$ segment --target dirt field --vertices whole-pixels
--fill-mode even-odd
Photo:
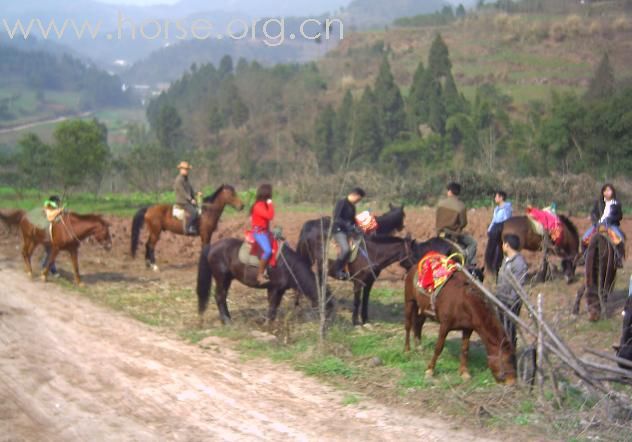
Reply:
[[[93,438],[119,440],[281,439],[304,440],[397,440],[439,439],[474,440],[482,430],[459,431],[446,416],[427,415],[418,408],[401,410],[396,392],[371,394],[358,405],[343,405],[343,393],[325,386],[284,366],[259,359],[244,361],[230,342],[217,337],[207,337],[197,346],[185,344],[172,331],[196,328],[195,304],[190,292],[194,287],[200,241],[164,233],[156,251],[160,273],[148,272],[141,257],[133,261],[129,255],[130,220],[112,219],[114,247],[109,253],[88,242],[81,249],[80,262],[87,287],[80,292],[98,300],[125,292],[139,305],[126,306],[125,311],[151,325],[157,316],[171,329],[153,328],[99,305],[66,288],[70,262],[65,254],[57,261],[63,272],[62,283],[44,285],[36,280],[30,282],[22,275],[18,240],[14,234],[0,234],[0,434],[11,435],[0,440],[84,440]],[[261,317],[266,310],[265,293],[245,289],[237,284],[228,302],[237,323]],[[612,327],[589,329],[584,318],[573,322],[567,331],[570,340],[575,333],[578,344],[605,349],[619,337]],[[406,230],[420,240],[433,234],[434,217],[431,209],[407,210]],[[567,310],[579,283],[568,286],[555,282],[544,289],[557,295],[546,299],[551,315]],[[295,245],[302,222],[315,217],[314,213],[280,213],[277,218],[291,244]],[[470,211],[470,230],[479,241],[479,260],[482,260],[489,210]],[[243,235],[246,216],[239,214],[223,220],[214,238]],[[401,290],[401,268],[390,268],[375,289]],[[350,286],[336,284],[340,315],[349,315]],[[207,327],[220,328],[213,305],[207,315]],[[153,317],[145,317],[143,308],[151,291]],[[400,310],[386,312],[397,331]],[[619,276],[619,285],[629,274],[629,265]],[[574,219],[581,231],[589,221]],[[632,232],[632,224],[627,219],[622,230]],[[505,433],[501,430],[490,434],[500,438]],[[436,334],[433,324],[424,333]],[[526,433],[517,439],[529,439]]]

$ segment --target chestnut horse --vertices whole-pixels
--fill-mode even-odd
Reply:
[[[22,210],[14,210],[9,212],[4,211],[0,211],[0,219],[6,226],[10,233],[13,228],[18,226],[23,217],[25,216],[26,212]]]
[[[149,230],[149,237],[146,244],[145,258],[147,267],[156,271],[160,270],[156,264],[155,253],[156,244],[159,240],[162,231],[168,231],[180,235],[185,235],[183,221],[173,218],[172,211],[173,205],[162,204],[139,209],[133,219],[131,237],[131,255],[135,258],[138,247],[141,229],[145,224]],[[213,233],[216,229],[220,218],[226,206],[229,205],[240,211],[244,209],[244,204],[233,186],[227,185],[221,185],[213,194],[203,199],[201,215],[198,219],[198,230],[202,245],[210,244]]]
[[[518,236],[522,248],[533,252],[543,251],[542,266],[541,270],[538,275],[538,280],[543,282],[546,277],[548,262],[548,254],[550,253],[562,259],[562,270],[568,283],[572,282],[575,276],[576,262],[579,253],[580,237],[576,226],[566,216],[558,215],[563,227],[562,244],[554,246],[534,231],[531,220],[526,216],[516,216],[511,218],[504,223],[500,237],[502,238],[506,235],[511,234]],[[486,262],[486,268],[497,276],[501,263],[502,259],[497,262]],[[503,256],[502,249],[502,241],[500,241],[494,246],[498,248],[498,256]]]
[[[585,282],[578,290],[573,310],[573,314],[578,314],[580,306],[581,298],[586,295],[587,308],[589,316],[589,320],[593,322],[606,317],[606,310],[608,298],[613,289],[617,271],[615,247],[606,236],[601,233],[593,236],[586,251],[585,270]]]
[[[413,327],[416,346],[420,344],[422,328],[427,318],[432,318],[439,322],[440,327],[433,357],[426,370],[426,377],[433,377],[437,360],[443,349],[448,333],[453,330],[462,330],[462,340],[459,375],[465,380],[470,378],[467,364],[470,337],[473,331],[477,332],[486,348],[488,364],[496,381],[500,383],[514,384],[516,377],[514,349],[492,306],[486,302],[484,295],[465,275],[458,271],[447,281],[434,302],[434,312],[430,296],[421,293],[417,286],[417,270],[414,266],[406,275],[405,290],[405,352],[410,351],[410,332]]]
[[[60,251],[68,251],[71,257],[75,282],[78,286],[82,284],[79,272],[78,251],[81,241],[91,236],[106,249],[110,250],[112,245],[108,222],[98,215],[81,215],[71,212],[63,212],[51,226],[52,239],[49,234],[45,229],[38,228],[34,225],[24,215],[19,222],[19,226],[23,244],[22,253],[27,274],[32,277],[31,257],[36,247],[41,244],[50,244],[51,251],[42,273],[42,278],[45,282],[51,267]]]

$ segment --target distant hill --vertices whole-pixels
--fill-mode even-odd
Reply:
[[[387,1],[379,0],[353,0],[345,10],[343,16],[346,22],[357,27],[363,28],[387,25],[392,23],[395,19],[403,17],[436,12],[448,4],[445,0],[391,0]]]

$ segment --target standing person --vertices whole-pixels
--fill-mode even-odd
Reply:
[[[257,190],[256,197],[256,201],[251,210],[251,222],[253,235],[262,252],[259,261],[259,266],[257,276],[257,281],[260,285],[265,283],[265,275],[268,262],[272,254],[272,246],[270,240],[270,223],[274,218],[275,212],[272,200],[272,186],[269,184],[262,184]]]
[[[50,226],[58,217],[64,210],[60,196],[52,195],[44,203],[44,211],[47,220],[50,224],[46,234],[50,236]],[[51,252],[51,243],[44,243],[45,253],[41,263],[42,270],[44,269],[48,263]],[[54,276],[58,276],[57,268],[54,262],[50,266],[50,273]]]
[[[617,255],[617,267],[621,268],[625,254],[625,245],[624,243],[625,237],[620,229],[620,223],[623,217],[623,210],[621,204],[617,199],[615,187],[612,184],[608,183],[602,187],[600,196],[595,202],[591,215],[592,226],[584,233],[582,240],[582,256],[584,255],[589,242],[592,237],[598,230],[598,226],[604,226],[608,229],[614,231],[619,238],[620,242],[616,245]]]
[[[522,304],[522,302],[511,282],[511,274],[522,288],[528,270],[528,266],[524,258],[520,252],[520,240],[516,235],[508,234],[503,239],[503,250],[505,257],[499,272],[496,290],[496,297],[509,309],[517,316],[519,316]],[[517,337],[515,323],[503,311],[499,310],[499,316],[507,334],[513,345],[514,350],[516,349]]]
[[[346,280],[350,276],[343,270],[351,254],[348,235],[356,231],[356,206],[366,195],[364,190],[360,188],[354,188],[347,196],[336,203],[333,214],[333,225],[332,229],[333,237],[339,247],[339,254],[334,266],[334,278],[342,280]]]
[[[507,201],[507,194],[502,190],[497,190],[494,196],[494,201],[496,205],[494,209],[492,220],[487,231],[488,241],[485,253],[485,261],[487,265],[491,265],[492,270],[499,268],[499,262],[502,258],[499,245],[502,240],[501,236],[504,223],[512,217],[512,206],[511,202]]]
[[[445,198],[441,199],[437,205],[436,214],[436,231],[439,236],[453,237],[459,243],[465,247],[465,255],[466,263],[470,265],[476,266],[477,241],[471,236],[462,231],[468,225],[466,206],[459,198],[461,191],[461,185],[455,182],[450,182],[447,187],[447,194]]]
[[[176,205],[185,210],[187,217],[185,231],[185,235],[198,235],[197,221],[198,215],[198,211],[196,195],[189,180],[189,173],[192,168],[188,162],[183,161],[177,166],[179,173],[174,182],[174,189],[176,197]]]

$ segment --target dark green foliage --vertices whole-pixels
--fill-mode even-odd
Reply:
[[[225,123],[224,116],[217,105],[213,104],[209,112],[209,130],[211,134],[216,135],[225,127]]]
[[[450,24],[457,18],[461,18],[465,16],[465,8],[461,4],[455,13],[450,5],[446,5],[441,10],[434,13],[403,17],[394,21],[395,26],[406,27],[417,27],[438,26],[442,26]]]
[[[374,92],[377,105],[383,127],[384,141],[389,142],[393,141],[406,126],[406,116],[404,102],[399,88],[395,83],[387,57],[385,55],[375,85]]]
[[[420,62],[413,77],[413,81],[407,103],[407,109],[409,117],[410,129],[417,133],[419,124],[427,123],[430,114],[429,105],[428,92],[433,83],[431,73],[424,68],[423,62]]]
[[[452,65],[449,55],[449,50],[442,37],[441,34],[437,33],[431,46],[428,61],[428,68],[435,79],[448,76],[451,73]]]
[[[466,15],[466,11],[464,6],[462,5],[464,4],[459,4],[455,12],[456,19],[457,18],[464,18]]]
[[[154,120],[150,120],[151,124],[159,143],[163,148],[174,149],[178,146],[179,140],[182,134],[182,120],[177,109],[173,106],[165,103],[159,110]]]
[[[98,188],[103,174],[107,169],[110,158],[110,151],[107,142],[107,131],[104,126],[96,120],[87,121],[81,120],[69,120],[59,124],[54,131],[54,144],[52,148],[53,162],[53,168],[57,175],[58,180],[64,189],[85,184]]]
[[[227,55],[226,55],[221,59],[218,70],[219,76],[222,79],[233,73],[233,61],[231,56]]]
[[[608,54],[604,52],[604,54],[594,76],[591,81],[585,96],[586,100],[602,100],[612,97],[615,91],[615,81],[614,72],[609,60]]]
[[[37,188],[41,186],[50,186],[52,181],[54,168],[53,155],[53,151],[51,147],[43,142],[36,134],[26,134],[19,140],[15,157],[15,163],[19,187],[24,188]]]
[[[352,134],[352,126],[354,115],[354,106],[353,97],[350,91],[348,89],[336,114],[336,118],[334,122],[334,146],[336,146],[337,154],[335,161],[342,161],[344,158],[351,142]]]
[[[384,145],[384,137],[382,131],[382,125],[380,119],[380,113],[375,96],[370,88],[366,87],[362,97],[358,103],[355,113],[353,143],[353,152],[352,163],[373,164],[377,160]]]
[[[336,149],[335,138],[335,132],[334,128],[336,117],[336,113],[331,105],[327,105],[320,113],[315,124],[313,150],[317,158],[321,172],[326,173],[331,173],[335,171],[337,165],[335,161],[335,153]]]

